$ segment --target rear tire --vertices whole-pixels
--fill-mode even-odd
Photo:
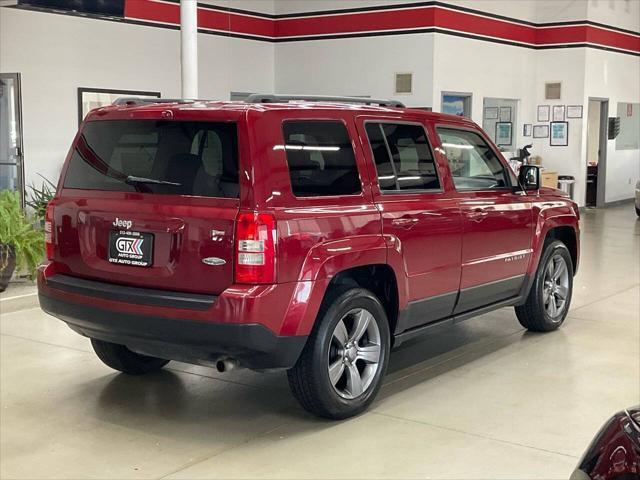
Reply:
[[[316,415],[331,419],[342,419],[354,416],[362,412],[371,404],[379,390],[387,367],[390,347],[389,325],[383,306],[374,294],[362,288],[353,288],[346,291],[342,290],[329,295],[322,304],[313,330],[295,366],[288,371],[289,385],[294,396],[304,409]]]
[[[640,208],[636,207],[635,206],[635,210],[638,217],[640,217]]]
[[[164,367],[170,361],[168,360],[142,355],[129,350],[126,346],[103,341],[95,339],[91,339],[92,346],[96,354],[103,363],[114,369],[130,375],[139,375],[157,371]]]
[[[524,305],[514,307],[519,323],[530,331],[547,332],[555,330],[564,322],[570,305],[573,283],[573,267],[570,254],[565,244],[557,240],[545,242],[545,247],[536,272],[534,281]]]

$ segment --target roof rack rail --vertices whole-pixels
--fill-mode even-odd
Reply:
[[[112,105],[134,105],[141,104],[164,103],[178,103],[183,104],[204,101],[204,100],[189,99],[169,98],[147,97],[140,97],[130,96],[128,97],[120,97],[113,101]]]
[[[246,103],[285,103],[291,101],[326,102],[330,102],[353,103],[371,105],[378,105],[382,107],[388,107],[405,108],[405,105],[399,101],[386,99],[378,99],[362,97],[336,96],[299,95],[259,94],[252,94],[247,97]]]

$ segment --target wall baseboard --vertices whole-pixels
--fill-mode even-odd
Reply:
[[[635,197],[631,197],[631,198],[624,199],[605,203],[605,208],[623,205],[628,203],[632,203],[635,201]]]

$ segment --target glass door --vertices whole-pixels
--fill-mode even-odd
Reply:
[[[0,74],[0,190],[8,189],[19,192],[24,203],[24,180],[23,157],[20,78],[20,73]]]

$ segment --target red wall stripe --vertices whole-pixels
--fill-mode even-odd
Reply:
[[[205,9],[199,9],[198,16],[198,22],[201,27],[206,28],[229,31],[236,33],[247,35],[256,35],[266,37],[273,39],[275,35],[275,26],[273,20],[266,18],[253,17]]]
[[[519,24],[504,21],[441,8],[437,8],[436,19],[437,27],[443,28],[510,41],[531,44],[535,44],[535,27]]]
[[[578,26],[570,26],[543,28],[538,29],[536,45],[572,43],[582,43],[587,42],[605,46],[633,51],[640,52],[640,38],[635,36],[588,25],[582,25]]]
[[[640,52],[640,36],[635,36],[605,29],[589,26],[585,35],[588,42],[620,48],[637,52]]]
[[[157,2],[150,0],[127,0],[125,3],[125,18],[135,19],[175,24],[179,24],[180,20],[179,5]]]
[[[578,43],[589,43],[605,47],[620,49],[640,54],[640,34],[630,34],[590,25],[569,25],[549,27],[527,25],[468,13],[438,6],[417,6],[403,9],[317,15],[289,18],[269,18],[206,8],[198,8],[198,27],[239,35],[253,36],[271,40],[277,40],[375,32],[380,31],[397,31],[435,28],[451,30],[465,34],[483,36],[489,39],[521,43],[530,46],[560,46]],[[127,0],[125,6],[125,18],[175,25],[179,25],[179,4],[154,0]]]
[[[307,17],[275,20],[276,24],[276,38],[288,37],[335,34],[389,30],[412,29],[430,27],[434,27],[434,10],[431,6],[413,9],[390,11],[364,12],[314,17]]]
[[[256,36],[263,36],[272,40],[275,36],[275,25],[272,19],[248,16],[215,10],[198,8],[198,27],[202,28]],[[179,4],[159,2],[152,0],[127,0],[125,4],[125,18],[178,25],[180,21]]]

